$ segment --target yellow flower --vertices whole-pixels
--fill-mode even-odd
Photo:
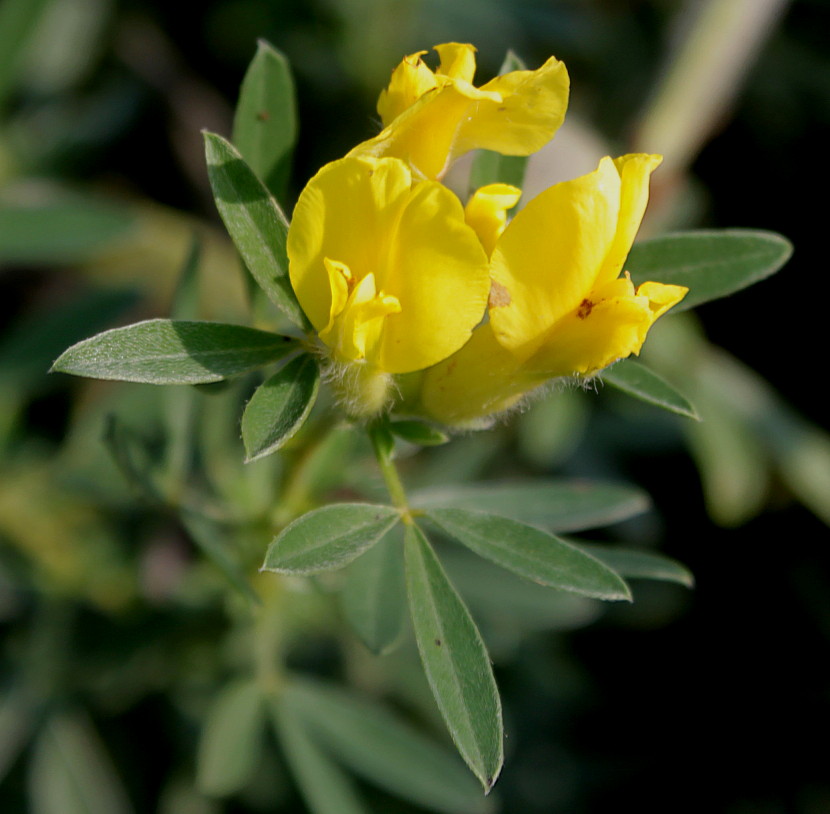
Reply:
[[[466,224],[462,205],[450,191],[435,181],[413,183],[409,168],[399,159],[345,158],[324,166],[304,189],[296,206],[288,236],[289,275],[298,300],[338,368],[333,380],[347,409],[354,415],[370,415],[385,407],[393,374],[407,373],[434,365],[464,346],[485,312],[490,284],[486,254],[474,230]]]
[[[478,89],[472,84],[475,71],[475,48],[470,44],[447,43],[434,47],[440,57],[440,67],[434,73],[421,59],[423,51],[407,56],[394,71],[389,86],[379,97],[378,108],[385,129],[378,136],[357,146],[349,155],[397,157],[407,162],[417,178],[440,179],[457,157],[471,150],[483,148],[509,155],[530,155],[549,141],[563,121],[568,101],[569,79],[564,64],[551,57],[536,71],[520,70],[498,76]]]
[[[465,347],[424,374],[420,394],[421,406],[429,416],[450,425],[469,424],[512,406],[527,392],[555,377],[589,377],[618,360],[638,353],[653,322],[684,297],[687,288],[650,282],[636,288],[622,269],[647,205],[649,175],[660,162],[660,156],[634,154],[614,160],[603,158],[595,172],[549,188],[520,211],[496,241],[491,260],[492,286],[489,303],[489,320],[478,327]],[[482,240],[489,240],[492,232],[485,230]]]
[[[505,230],[507,223],[507,213],[520,199],[522,193],[519,188],[503,183],[493,183],[480,188],[471,195],[465,208],[465,215],[466,221],[476,232],[489,256],[495,247],[498,239]]]

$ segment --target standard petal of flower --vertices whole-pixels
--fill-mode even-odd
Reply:
[[[438,86],[438,81],[430,68],[422,61],[421,56],[427,51],[421,51],[407,56],[394,70],[388,87],[381,92],[377,105],[377,111],[381,118],[383,125],[386,126],[404,111],[410,107],[427,92]]]
[[[358,280],[377,269],[388,254],[388,241],[394,230],[394,223],[410,191],[411,177],[406,165],[394,160],[356,160],[344,159],[326,165],[311,180],[302,193],[295,208],[287,242],[290,279],[300,304],[314,327],[321,332],[327,325],[331,316],[332,292],[325,264],[326,257],[348,267]]]
[[[645,284],[636,291],[628,278],[620,278],[599,288],[591,297],[584,300],[576,310],[561,320],[553,327],[541,348],[526,364],[527,371],[550,377],[578,375],[588,376],[629,355],[639,353],[648,331],[658,317],[685,296],[687,289],[682,287],[652,283]]]
[[[435,46],[441,57],[441,66],[431,81],[426,74],[429,70],[419,61],[416,77],[414,66],[398,66],[388,89],[381,94],[379,107],[385,128],[379,135],[357,146],[349,155],[394,156],[406,161],[417,178],[440,179],[457,157],[473,149],[485,148],[512,155],[530,155],[550,140],[563,121],[568,99],[569,80],[564,64],[552,58],[536,71],[517,71],[496,78],[479,90],[472,85],[475,63],[473,46],[454,43]],[[426,89],[408,109],[402,109],[405,102],[422,90]]]
[[[662,157],[658,155],[638,154],[630,154],[615,159],[614,164],[621,177],[620,209],[617,229],[614,240],[598,277],[598,284],[616,279],[619,275],[636,236],[648,203],[650,174],[661,164]]]
[[[414,188],[400,216],[383,277],[378,275],[379,285],[386,294],[396,297],[401,304],[401,312],[388,317],[385,322],[382,353],[379,363],[383,369],[393,373],[403,373],[427,367],[441,361],[464,345],[485,313],[490,285],[487,257],[474,231],[465,224],[463,210],[456,196],[437,182],[423,182]]]
[[[526,205],[513,219],[499,240],[492,257],[493,293],[491,297],[490,317],[497,340],[517,355],[527,358],[537,351],[554,325],[561,319],[578,308],[580,303],[593,289],[598,273],[615,237],[620,204],[620,176],[610,158],[605,158],[593,173],[551,187]]]
[[[478,102],[489,99],[495,104],[500,103],[501,97],[497,94],[484,93],[465,82],[449,82],[428,92],[409,108],[401,113],[376,137],[360,144],[350,152],[349,156],[395,157],[407,162],[416,178],[437,179],[445,173],[458,153],[455,146],[462,123],[473,115]]]
[[[507,211],[517,204],[522,194],[521,189],[507,184],[495,183],[480,188],[470,197],[465,208],[465,220],[477,233],[488,255],[492,253],[498,238],[504,231],[507,221]]]
[[[483,86],[480,91],[498,94],[502,101],[484,100],[477,105],[473,115],[462,123],[454,147],[456,157],[470,150],[482,148],[508,155],[530,155],[543,147],[560,127],[565,117],[569,94],[569,77],[564,63],[552,57],[535,71],[516,71],[497,77]]]
[[[407,165],[396,159],[346,158],[326,166],[311,181],[298,200],[288,238],[289,274],[300,303],[335,359],[345,362],[365,361],[387,373],[406,373],[435,364],[462,347],[485,313],[490,282],[487,256],[474,231],[465,223],[462,205],[450,191],[436,182],[423,182],[411,188]]]

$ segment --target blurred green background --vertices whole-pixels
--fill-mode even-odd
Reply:
[[[261,37],[285,52],[296,73],[301,132],[287,208],[311,173],[376,131],[375,97],[402,55],[453,39],[477,45],[481,79],[494,75],[509,47],[534,68],[552,53],[567,63],[573,85],[568,125],[531,167],[531,185],[587,172],[600,155],[636,149],[664,153],[646,229],[742,226],[780,231],[796,245],[792,262],[770,281],[653,331],[649,360],[696,402],[705,420],[694,426],[608,391],[557,393],[493,432],[467,436],[411,465],[413,480],[540,474],[608,477],[636,483],[652,495],[656,510],[611,529],[605,537],[657,548],[692,567],[697,588],[642,583],[631,607],[566,608],[554,619],[481,617],[505,700],[509,755],[498,790],[503,812],[605,812],[622,802],[640,812],[821,813],[830,810],[826,736],[830,718],[827,649],[830,632],[830,448],[817,378],[825,345],[824,144],[830,123],[830,4],[821,0],[672,2],[668,0],[206,0],[195,14],[159,0],[0,0],[0,636],[0,809],[61,813],[61,749],[84,755],[80,781],[102,790],[95,811],[204,812],[302,811],[272,743],[249,786],[222,801],[194,790],[194,758],[207,699],[240,662],[239,610],[170,511],[140,497],[115,464],[122,432],[142,435],[149,458],[166,443],[161,429],[180,406],[146,386],[83,382],[44,372],[63,347],[104,327],[167,314],[194,235],[202,242],[198,316],[245,322],[245,286],[211,201],[199,130],[229,134],[238,85]],[[327,595],[319,606],[298,594],[296,616],[308,615],[308,636],[288,654],[300,668],[406,702],[407,661],[384,667],[344,633]],[[193,469],[205,468],[231,502],[264,516],[270,493],[241,463],[237,400],[215,409]],[[358,447],[331,484],[339,488],[369,470]],[[268,538],[267,529],[252,523],[242,544],[256,561]],[[420,810],[369,791],[377,812]]]

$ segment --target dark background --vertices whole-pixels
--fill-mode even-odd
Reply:
[[[827,764],[830,559],[826,526],[803,506],[774,470],[763,513],[736,528],[721,528],[708,519],[698,472],[676,432],[662,441],[648,438],[648,416],[625,426],[631,441],[608,451],[606,466],[647,489],[660,513],[639,530],[693,570],[698,584],[691,594],[676,586],[637,585],[635,606],[610,609],[599,621],[566,637],[534,634],[525,639],[512,662],[498,666],[514,749],[498,787],[506,812],[605,812],[621,805],[639,812],[728,812],[732,814],[820,814],[830,810]],[[174,2],[126,1],[110,4],[96,59],[81,82],[64,92],[75,113],[75,138],[53,139],[45,118],[42,144],[27,144],[32,175],[56,178],[119,200],[148,199],[217,222],[204,179],[199,177],[199,127],[229,131],[230,110],[259,36],[286,52],[296,72],[302,131],[293,175],[293,194],[319,166],[375,132],[374,97],[401,55],[447,40],[471,41],[478,46],[482,76],[494,74],[508,46],[534,67],[552,53],[565,61],[572,78],[572,106],[622,153],[670,51],[679,2],[646,2],[374,2],[214,0],[187,14]],[[795,243],[794,258],[777,276],[729,300],[704,306],[698,314],[708,336],[765,377],[796,411],[819,426],[827,419],[819,385],[826,366],[826,144],[830,121],[830,6],[818,0],[792,1],[743,81],[741,92],[688,171],[702,200],[697,226],[762,228],[781,232]],[[148,743],[145,768],[125,770],[131,790],[143,785],[147,806],[176,750],[158,747],[158,726],[165,726],[166,703],[151,693],[132,708],[101,723],[116,755],[135,753],[125,740]],[[8,262],[0,273],[4,324],[75,291],[72,276],[55,283],[56,267]],[[19,435],[59,448],[76,391],[64,382],[31,401]],[[589,437],[556,472],[592,474],[582,461],[596,453]],[[11,116],[50,102],[23,86],[7,106]],[[607,431],[608,421],[595,415],[587,433]],[[19,773],[10,777],[11,801],[24,785]],[[3,628],[13,642],[14,617]]]

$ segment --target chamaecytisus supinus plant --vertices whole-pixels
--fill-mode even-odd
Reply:
[[[156,319],[108,331],[69,348],[53,369],[84,376],[161,384],[207,384],[263,367],[275,367],[247,402],[240,424],[248,462],[274,454],[297,434],[313,409],[321,382],[331,390],[333,409],[369,435],[391,502],[337,502],[303,511],[285,484],[278,532],[268,548],[254,591],[241,563],[220,562],[238,586],[264,596],[263,616],[282,575],[307,576],[351,565],[344,597],[347,617],[369,648],[382,653],[400,637],[406,600],[426,677],[457,749],[486,791],[492,789],[504,761],[501,705],[487,651],[474,621],[437,558],[430,535],[452,539],[495,564],[544,586],[605,600],[629,600],[626,575],[688,580],[687,571],[661,557],[562,540],[550,531],[590,529],[640,510],[638,494],[623,487],[550,481],[440,488],[409,494],[395,464],[395,445],[444,443],[456,430],[483,430],[552,383],[589,383],[596,377],[636,397],[694,419],[694,409],[680,393],[629,356],[638,354],[653,323],[665,315],[735,291],[777,270],[789,256],[789,244],[777,235],[753,231],[701,232],[658,237],[631,249],[648,201],[649,178],[662,159],[645,153],[603,158],[593,172],[551,187],[519,207],[526,159],[552,139],[565,117],[570,83],[564,64],[553,58],[531,71],[510,54],[500,75],[478,88],[474,83],[475,49],[468,44],[438,44],[438,68],[429,68],[421,52],[404,57],[378,101],[382,132],[319,170],[299,195],[290,223],[279,205],[295,136],[292,84],[287,62],[263,42],[242,86],[232,142],[206,132],[208,171],[219,212],[250,273],[280,313],[272,331],[218,323]],[[356,736],[366,754],[392,749],[388,759],[400,763],[400,783],[347,748],[350,707],[329,692],[278,669],[278,652],[271,652],[265,680],[244,685],[245,699],[272,708],[279,738],[311,809],[326,811],[312,778],[335,771],[317,747],[321,740],[345,763],[372,780],[437,810],[483,810],[468,802],[453,809],[431,783],[434,766],[445,766],[447,784],[463,784],[444,761],[412,757],[425,745],[399,723],[382,722]],[[454,160],[477,150],[466,201],[442,183]],[[332,786],[339,811],[364,810],[340,780]]]

